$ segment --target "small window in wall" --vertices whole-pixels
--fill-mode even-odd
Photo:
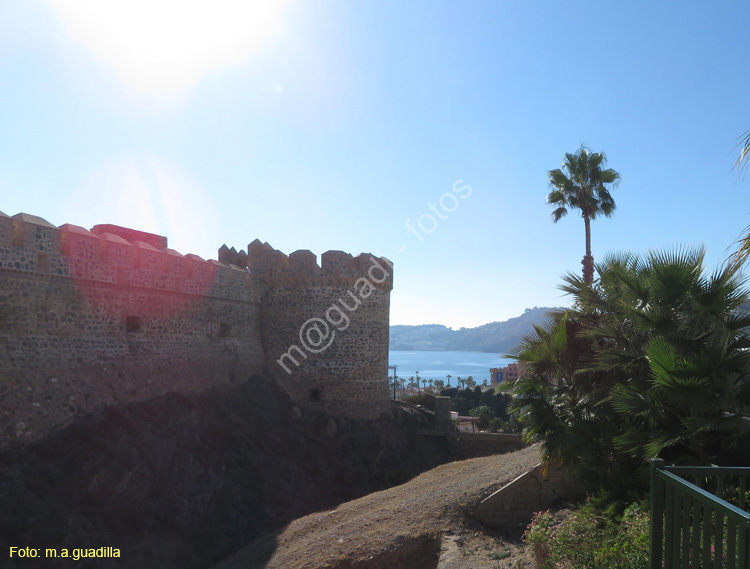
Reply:
[[[322,397],[321,389],[317,388],[314,388],[309,390],[310,399],[313,401],[319,401],[323,398]]]
[[[141,331],[142,321],[140,317],[134,316],[126,316],[126,333],[136,333]]]
[[[49,253],[38,252],[36,256],[36,267],[37,271],[45,273],[49,273],[51,269],[50,257]]]
[[[229,337],[231,330],[232,326],[225,323],[220,323],[219,327],[218,336],[218,337],[223,338]]]

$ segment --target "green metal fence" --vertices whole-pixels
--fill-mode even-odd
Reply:
[[[750,515],[746,511],[746,480],[750,473],[750,468],[722,467],[686,467],[666,466],[660,458],[651,461],[651,512],[650,569],[750,569]],[[711,493],[684,479],[683,476],[693,477],[700,484],[711,489]]]

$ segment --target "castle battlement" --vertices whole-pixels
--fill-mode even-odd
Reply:
[[[248,270],[191,254],[183,255],[167,246],[166,237],[112,225],[97,225],[90,230],[70,224],[56,227],[42,218],[23,213],[10,217],[0,212],[0,269],[103,284],[134,287],[247,301],[252,298],[255,286]]]
[[[320,262],[310,250],[299,250],[287,255],[256,239],[242,252],[223,245],[214,261],[170,249],[166,237],[113,225],[97,225],[89,230],[69,223],[57,227],[40,217],[22,213],[12,216],[0,213],[0,325],[0,444],[15,437],[34,439],[82,414],[112,403],[140,400],[172,392],[192,392],[248,380],[259,372],[275,378],[298,405],[324,408],[337,415],[376,418],[388,406],[387,378],[389,293],[392,288],[392,265],[387,259],[367,253],[354,256],[338,250],[322,253]],[[325,347],[309,342],[323,340],[321,325],[331,334]],[[303,333],[308,322],[318,322],[312,333]]]
[[[354,284],[358,279],[370,277],[373,266],[380,267],[375,278],[371,278],[370,282],[373,287],[389,291],[393,288],[392,263],[384,257],[377,257],[370,253],[362,253],[356,256],[340,251],[333,250],[322,253],[320,266],[315,254],[308,250],[298,250],[288,255],[257,239],[248,245],[247,253],[223,245],[219,251],[219,261],[242,267],[248,267],[252,274],[262,279],[277,282],[289,282],[297,279],[307,283],[314,278],[322,283],[326,282],[338,284]]]
[[[297,280],[303,283],[316,279],[334,284],[353,284],[357,279],[366,277],[373,264],[381,265],[387,274],[383,280],[380,276],[372,283],[375,287],[392,290],[392,280],[389,261],[364,252],[356,257],[342,251],[329,251],[322,254],[320,266],[315,254],[308,250],[299,250],[287,255],[256,239],[248,245],[247,252],[224,246],[219,250],[219,260],[206,260],[195,254],[183,255],[169,247],[167,237],[114,225],[96,225],[90,230],[70,224],[56,227],[41,217],[20,213],[12,217],[0,212],[0,269],[18,271],[123,286],[131,286],[166,291],[245,300],[252,296],[258,278],[288,283]]]

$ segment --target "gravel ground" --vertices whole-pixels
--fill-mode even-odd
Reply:
[[[536,465],[540,461],[534,446],[516,452],[455,462],[431,470],[402,485],[342,504],[334,510],[315,513],[296,520],[277,533],[255,541],[217,565],[213,569],[366,569],[395,568],[414,569],[434,567],[442,539],[444,551],[449,541],[453,542],[455,560],[445,568],[470,569],[525,567],[528,561],[525,548],[516,541],[505,541],[484,531],[464,514],[478,501]],[[422,559],[424,564],[417,564],[416,559]],[[455,557],[455,547],[461,555]]]

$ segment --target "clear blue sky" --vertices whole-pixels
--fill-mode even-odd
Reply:
[[[11,216],[21,211],[41,216],[56,225],[114,223],[166,235],[177,250],[214,259],[221,244],[243,248],[256,237],[281,250],[372,252],[389,257],[395,264],[395,286],[391,299],[391,324],[441,323],[458,328],[515,317],[527,307],[567,304],[557,287],[565,271],[580,272],[584,245],[583,220],[573,215],[553,224],[547,204],[547,171],[561,166],[563,155],[586,143],[593,151],[604,151],[623,179],[614,194],[618,206],[614,218],[597,220],[592,226],[594,259],[613,251],[705,245],[709,269],[721,263],[750,218],[750,178],[742,182],[732,170],[738,137],[750,127],[748,67],[750,6],[747,2],[448,2],[426,1],[160,2],[156,0],[0,0],[0,210]],[[407,231],[422,215],[423,229]]]

